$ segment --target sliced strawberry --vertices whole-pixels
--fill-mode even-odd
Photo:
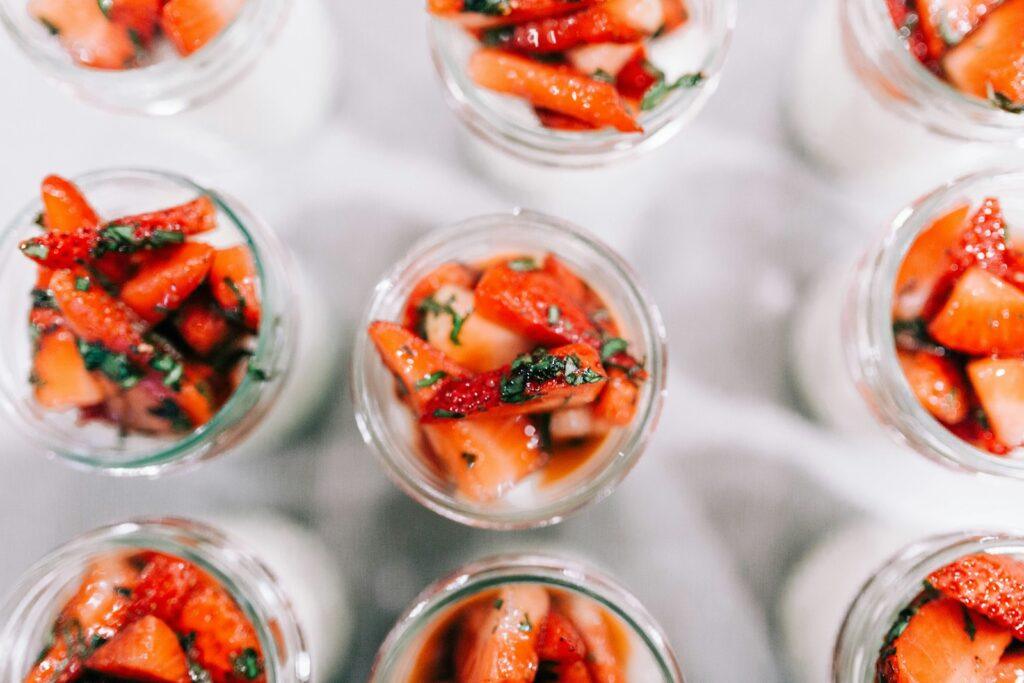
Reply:
[[[19,246],[22,253],[44,267],[52,269],[71,268],[91,262],[93,253],[100,240],[99,231],[93,227],[81,227],[71,232],[62,232],[54,231],[35,237],[24,240]]]
[[[537,652],[541,660],[569,663],[582,661],[586,655],[586,648],[582,638],[571,621],[559,611],[552,609],[542,626],[537,645]]]
[[[954,46],[975,29],[990,12],[1004,1],[1002,0],[919,0],[917,4],[921,27],[927,38],[932,57],[938,58],[942,56],[948,46]]]
[[[979,615],[970,613],[955,600],[939,598],[925,603],[917,608],[902,631],[882,654],[878,669],[878,679],[884,683],[942,682],[955,683],[990,683],[1003,653],[1012,640],[1011,633]]]
[[[438,390],[425,405],[421,420],[428,423],[443,420],[469,418],[485,414],[490,417],[538,413],[593,403],[604,387],[607,377],[598,354],[594,348],[585,344],[573,344],[547,352],[542,350],[518,359],[509,367],[468,377],[455,377],[444,380]]]
[[[201,571],[188,561],[160,553],[152,553],[140,574],[128,608],[129,620],[135,620],[150,615],[170,624],[177,623],[186,600],[191,592],[200,582],[203,577]]]
[[[210,245],[200,242],[190,242],[162,250],[146,262],[134,277],[125,283],[120,294],[120,299],[145,320],[153,324],[159,322],[170,312],[178,309],[204,281],[213,264],[215,251]]]
[[[1024,562],[1009,556],[982,553],[964,557],[945,566],[929,575],[928,582],[937,590],[973,611],[980,613],[1002,628],[1009,629],[1017,639],[1024,637]]]
[[[992,101],[998,105],[1011,110],[1024,106],[1024,0],[1005,0],[1002,5],[993,9],[974,32],[969,35],[957,46],[946,53],[942,63],[949,81],[963,92]]]
[[[543,450],[539,431],[526,416],[502,418],[480,418],[472,420],[453,420],[442,423],[423,425],[422,429],[433,454],[459,492],[471,500],[485,502],[500,498],[522,480],[545,465],[549,458]]]
[[[175,632],[164,622],[153,616],[146,616],[126,627],[98,649],[88,658],[86,665],[90,670],[111,676],[146,683],[186,683],[190,680],[188,661]]]
[[[630,424],[635,416],[639,394],[639,388],[634,379],[630,378],[628,373],[620,368],[614,367],[609,370],[607,384],[601,393],[594,407],[594,416],[601,423],[610,425],[623,426]]]
[[[968,228],[961,237],[954,256],[956,267],[962,271],[974,265],[978,265],[1000,276],[1004,275],[1008,250],[1006,240],[1006,223],[999,200],[994,198],[986,198],[971,219]]]
[[[386,366],[399,378],[417,410],[421,410],[439,389],[442,380],[448,377],[457,377],[466,374],[466,370],[451,361],[442,353],[397,323],[378,321],[370,325],[368,332]]]
[[[211,367],[200,363],[186,362],[180,387],[177,392],[176,400],[179,407],[191,423],[194,428],[201,427],[211,420],[219,408],[213,383],[214,373]]]
[[[127,354],[133,358],[147,360],[152,353],[152,348],[143,342],[142,333],[145,324],[131,309],[110,295],[97,285],[89,283],[82,288],[82,278],[69,270],[59,270],[52,275],[50,286],[53,296],[69,328],[81,339],[89,343],[100,344],[111,352]]]
[[[206,356],[219,347],[231,336],[231,326],[223,314],[214,303],[205,296],[191,299],[182,306],[175,317],[175,323],[180,334],[189,347],[201,356]]]
[[[620,43],[631,42],[642,39],[645,34],[628,22],[628,14],[625,18],[613,10],[613,3],[592,6],[569,15],[547,18],[494,29],[486,34],[485,42],[490,45],[503,47],[527,53],[558,53],[582,44],[601,43]]]
[[[212,676],[216,683],[239,680],[233,675],[240,658],[249,659],[256,671],[262,671],[263,667],[261,644],[252,625],[230,594],[218,585],[209,582],[193,591],[183,607],[177,628],[180,633],[195,634],[193,642],[197,660]]]
[[[473,309],[475,298],[471,290],[451,285],[444,285],[420,305],[423,312],[420,323],[420,329],[429,343],[459,365],[473,372],[486,372],[509,364],[522,354],[531,350],[536,346],[527,337],[506,328],[481,315],[475,314]]]
[[[945,346],[966,353],[976,355],[1006,354],[1011,355],[1024,353],[1024,292],[976,266],[968,270],[957,282],[946,304],[931,322],[928,329],[933,338]]]
[[[956,424],[966,418],[969,407],[966,386],[959,370],[951,360],[922,351],[912,352],[898,351],[899,361],[910,388],[918,400],[935,418],[948,425]]]
[[[460,633],[456,658],[458,664],[457,681],[469,682],[500,681],[504,683],[532,683],[537,675],[539,659],[535,649],[540,630],[550,608],[550,596],[541,585],[517,583],[501,587],[493,604],[479,605],[476,619],[469,619]]]
[[[474,270],[463,264],[456,262],[447,262],[438,267],[419,281],[413,288],[408,298],[403,316],[403,324],[412,331],[418,329],[421,318],[421,308],[424,302],[445,285],[452,285],[462,288],[472,289],[477,279],[478,275]]]
[[[77,592],[65,605],[57,622],[63,624],[76,623],[86,641],[91,641],[93,637],[110,638],[126,623],[129,597],[137,581],[138,572],[123,555],[110,555],[95,559],[87,568]]]
[[[555,679],[558,683],[592,683],[593,679],[590,674],[585,662],[579,661],[576,662],[559,664],[553,668],[553,672]]]
[[[975,391],[996,436],[1006,447],[1013,448],[1024,445],[1024,359],[981,359],[972,361],[967,366],[967,372]]]
[[[73,59],[80,64],[99,69],[124,69],[131,65],[136,55],[135,46],[125,28],[110,21],[105,15],[96,0],[29,0],[29,13],[45,24],[50,30],[58,35],[61,43]]]
[[[44,209],[43,220],[47,229],[55,232],[70,233],[80,228],[95,229],[100,221],[98,216],[78,188],[71,182],[57,175],[49,175],[42,181],[41,192]]]
[[[102,401],[104,396],[101,387],[86,368],[73,334],[66,329],[59,328],[40,337],[33,361],[32,376],[35,400],[44,408],[58,410],[96,405]]]
[[[943,279],[953,266],[953,256],[960,239],[967,227],[969,206],[962,205],[941,216],[917,236],[904,258],[897,275],[894,291],[894,314],[897,319],[908,320],[921,316],[939,281]]]
[[[186,56],[190,55],[204,46],[219,35],[235,18],[244,6],[245,0],[169,0],[164,6],[161,21],[161,28],[181,55]]]
[[[152,39],[160,21],[163,0],[111,0],[107,13],[111,21],[124,27],[142,43],[148,45]]]
[[[559,112],[587,122],[599,128],[612,127],[623,132],[642,132],[642,128],[612,85],[555,65],[546,64],[499,49],[488,48],[477,51],[471,58],[468,69],[472,79],[483,88],[526,99],[533,105]]]
[[[641,100],[650,89],[664,77],[647,59],[645,51],[638,51],[623,67],[616,76],[616,87],[624,97],[637,101]]]
[[[561,604],[566,614],[570,618],[583,639],[587,652],[586,663],[594,683],[622,683],[626,680],[623,655],[617,648],[610,615],[600,606],[590,599],[577,595],[568,595]]]
[[[189,236],[213,230],[217,227],[216,207],[209,196],[203,195],[186,203],[155,211],[133,215],[124,216],[112,221],[108,225],[130,226],[135,228],[135,238],[140,241],[146,240],[158,231],[180,233]]]
[[[227,314],[243,323],[251,330],[255,331],[259,329],[262,308],[259,290],[259,278],[251,251],[244,244],[230,248],[217,250],[215,254],[209,276],[211,289],[214,299]]]
[[[933,45],[929,43],[928,37],[922,29],[920,19],[916,11],[912,11],[911,4],[908,0],[885,0],[894,24],[901,35],[905,35],[908,49],[916,58],[930,68],[935,68],[935,59],[932,55],[932,49]]]
[[[56,642],[43,653],[25,678],[23,683],[68,683],[78,680],[83,675],[84,663],[77,647],[69,647],[67,637],[63,635],[56,636]]]

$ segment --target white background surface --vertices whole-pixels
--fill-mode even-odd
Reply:
[[[336,0],[330,10],[343,55],[334,115],[315,138],[269,155],[221,150],[173,132],[171,123],[111,117],[74,102],[42,79],[3,36],[0,47],[0,214],[10,215],[32,196],[46,172],[72,174],[107,165],[145,165],[177,170],[240,197],[277,227],[328,296],[344,324],[325,342],[336,346],[340,365],[346,363],[354,322],[375,279],[417,236],[438,225],[519,205],[553,213],[596,231],[617,246],[640,271],[667,319],[673,375],[660,435],[635,472],[610,500],[551,531],[500,535],[467,530],[421,509],[390,485],[354,431],[343,371],[308,438],[281,451],[263,452],[253,443],[197,472],[155,481],[117,481],[78,473],[46,460],[3,427],[0,449],[0,590],[47,550],[78,532],[128,516],[274,506],[318,528],[345,569],[356,606],[356,640],[343,681],[364,680],[373,652],[397,613],[432,579],[483,552],[542,544],[584,554],[615,572],[666,626],[690,682],[787,681],[773,611],[788,568],[825,533],[869,505],[848,486],[836,485],[854,450],[801,416],[786,370],[787,323],[804,285],[825,260],[852,252],[919,190],[912,179],[880,188],[840,182],[804,164],[787,145],[781,107],[804,1],[741,0],[739,24],[720,90],[694,124],[661,150],[628,169],[612,189],[560,191],[536,196],[492,185],[465,160],[459,124],[446,108],[428,58],[420,2]],[[902,482],[885,482],[882,495],[895,497]],[[302,97],[282,82],[280,97]]]

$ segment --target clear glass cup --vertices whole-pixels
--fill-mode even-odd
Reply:
[[[827,0],[809,9],[803,39],[796,52],[793,89],[787,104],[792,133],[805,151],[837,171],[864,170],[901,174],[911,167],[917,175],[941,169],[942,176],[931,178],[932,184],[954,173],[978,168],[971,163],[991,164],[1016,153],[1024,142],[1024,117],[1000,110],[985,101],[965,94],[931,72],[911,54],[890,17],[887,0]]]
[[[231,595],[254,627],[262,649],[268,683],[300,683],[314,680],[303,634],[287,598],[279,588],[274,577],[258,559],[213,528],[190,521],[174,519],[156,519],[124,522],[85,534],[64,545],[29,569],[9,594],[0,614],[0,675],[6,681],[20,681],[32,668],[63,604],[77,588],[85,568],[92,560],[110,553],[152,550],[177,556],[195,564],[219,582]]]
[[[543,555],[510,555],[489,558],[470,563],[426,588],[399,619],[381,646],[369,678],[369,683],[390,683],[407,680],[420,649],[431,634],[431,628],[467,601],[483,592],[508,584],[537,584],[549,589],[579,595],[592,600],[616,619],[626,630],[631,653],[627,667],[627,680],[645,683],[682,683],[684,679],[664,632],[635,597],[613,579],[579,562]]]
[[[506,96],[490,92],[475,85],[467,72],[468,59],[478,45],[477,41],[456,23],[435,17],[430,18],[429,34],[434,62],[440,76],[448,103],[471,132],[491,145],[516,158],[548,166],[582,168],[601,166],[662,145],[695,117],[716,89],[729,46],[736,15],[736,0],[688,0],[690,16],[686,25],[664,38],[666,62],[659,62],[670,77],[699,72],[706,78],[698,87],[673,91],[655,110],[642,113],[639,118],[644,133],[623,133],[609,129],[581,132],[553,130],[543,127],[536,119],[531,108]]]
[[[832,679],[834,683],[873,683],[876,679],[876,663],[887,633],[896,621],[899,613],[921,592],[924,579],[932,572],[963,556],[980,553],[1004,555],[1024,556],[1024,537],[1017,534],[978,531],[955,533],[928,538],[910,545],[891,558],[868,580],[848,610],[835,645],[833,656]]]
[[[478,527],[505,529],[537,527],[557,523],[570,514],[609,495],[637,461],[656,427],[665,389],[665,333],[659,312],[639,285],[631,268],[611,249],[581,229],[566,222],[534,212],[520,211],[477,217],[434,232],[419,242],[377,285],[358,330],[353,354],[352,387],[356,419],[365,441],[372,446],[390,477],[409,495],[428,508],[458,522]],[[513,503],[510,496],[487,503],[474,502],[454,493],[448,481],[428,461],[414,416],[395,396],[393,377],[382,363],[365,330],[373,320],[400,320],[406,301],[416,283],[441,264],[454,260],[473,263],[505,253],[543,254],[553,252],[587,281],[606,302],[636,358],[645,358],[649,377],[641,389],[635,418],[629,426],[615,429],[588,462],[557,482],[540,486]],[[529,478],[516,488],[532,485]]]
[[[217,207],[218,229],[199,238],[219,247],[244,244],[251,250],[258,273],[263,312],[249,365],[265,372],[247,374],[229,399],[208,423],[181,438],[163,438],[137,434],[123,435],[113,426],[98,422],[79,424],[73,412],[61,413],[45,410],[35,402],[29,380],[32,358],[28,319],[36,270],[17,247],[20,241],[40,233],[35,221],[43,206],[37,197],[15,215],[0,237],[0,280],[4,305],[12,322],[7,332],[0,336],[0,352],[5,360],[0,367],[0,403],[11,424],[33,442],[75,466],[119,476],[153,476],[172,469],[180,469],[221,454],[238,443],[259,425],[273,405],[292,370],[299,316],[294,299],[290,255],[268,226],[235,199],[183,177],[161,171],[134,169],[115,169],[91,172],[73,179],[102,218],[111,218],[173,206],[207,193]]]
[[[1024,479],[1024,460],[1019,455],[997,456],[976,448],[952,433],[921,405],[908,384],[898,360],[892,314],[895,279],[902,261],[917,235],[943,215],[966,202],[976,207],[986,197],[999,197],[1009,226],[1024,225],[1024,171],[995,171],[966,176],[941,187],[900,212],[883,238],[870,247],[852,270],[828,270],[799,314],[794,337],[794,368],[802,393],[816,414],[830,424],[850,433],[869,434],[880,425],[898,441],[935,461],[962,471]]]
[[[14,41],[30,59],[50,77],[81,99],[114,111],[160,115],[174,114],[219,95],[243,77],[269,49],[283,23],[293,0],[247,0],[235,20],[207,45],[188,57],[181,57],[169,49],[156,51],[161,54],[150,64],[127,70],[100,70],[75,64],[56,38],[50,34],[44,25],[28,13],[27,0],[0,0],[0,18]]]

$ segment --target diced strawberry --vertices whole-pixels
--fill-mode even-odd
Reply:
[[[129,597],[137,581],[138,572],[121,554],[98,557],[88,566],[77,592],[65,605],[58,620],[60,624],[74,623],[81,628],[82,637],[88,642],[95,636],[111,638],[126,622]]]
[[[446,379],[424,407],[421,420],[428,423],[440,420],[470,418],[484,414],[491,417],[547,412],[557,409],[589,404],[596,400],[604,386],[607,377],[597,351],[591,346],[584,344],[572,344],[548,352],[539,351],[519,359],[509,367],[468,377],[455,377]]]
[[[214,299],[227,314],[234,317],[254,331],[259,329],[261,314],[261,300],[259,292],[259,279],[253,257],[248,247],[241,245],[230,248],[216,250],[209,276],[211,289]]]
[[[921,27],[925,34],[933,57],[940,58],[948,46],[954,46],[975,29],[992,10],[1001,4],[1004,0],[918,0],[917,5]]]
[[[578,595],[568,595],[561,604],[566,614],[570,618],[583,639],[587,652],[586,663],[594,683],[623,683],[626,679],[622,653],[618,651],[610,622],[611,617],[605,610],[592,600]]]
[[[932,55],[932,46],[920,24],[920,19],[916,11],[911,11],[909,0],[885,0],[894,24],[901,34],[906,36],[908,50],[919,60],[931,69],[935,65],[935,59]]]
[[[993,100],[1001,106],[1011,108],[1024,106],[1024,0],[1005,0],[1002,5],[992,10],[973,33],[969,35],[957,46],[946,53],[942,63],[949,81],[962,91],[981,98]]]
[[[479,313],[544,345],[557,346],[580,342],[600,347],[600,334],[577,302],[551,275],[538,269],[514,267],[507,261],[488,268],[478,283],[475,292],[475,308]]]
[[[1024,445],[1024,359],[979,359],[967,363],[967,372],[975,391],[996,436],[1007,447],[1013,448]]]
[[[927,580],[937,590],[971,610],[980,613],[1002,628],[1009,629],[1016,638],[1024,638],[1024,562],[1009,556],[981,553],[961,558],[930,574]]]
[[[223,344],[231,336],[231,326],[220,310],[206,297],[192,298],[182,306],[175,317],[177,329],[188,346],[200,355],[206,356]]]
[[[594,4],[603,0],[502,0],[484,9],[478,10],[466,7],[465,0],[428,0],[428,10],[433,14],[447,18],[459,20],[468,26],[484,26],[508,23],[517,23],[570,13]]]
[[[586,648],[582,638],[571,621],[559,611],[552,609],[542,625],[536,649],[541,660],[569,663],[582,661],[586,655]]]
[[[420,326],[429,343],[459,365],[473,372],[485,372],[507,365],[524,353],[533,349],[535,345],[527,338],[498,324],[483,316],[474,313],[474,295],[471,290],[451,285],[446,285],[438,289],[430,299],[425,300]]]
[[[36,401],[46,409],[61,410],[98,404],[104,399],[102,389],[86,368],[73,334],[67,329],[59,328],[40,337],[33,361],[32,379]]]
[[[88,658],[86,665],[90,670],[114,677],[147,683],[186,683],[190,680],[188,662],[177,635],[166,623],[153,616],[147,616],[127,626],[108,642],[101,646]]]
[[[240,657],[250,656],[254,659],[258,668],[262,669],[262,649],[254,628],[230,594],[219,585],[209,582],[194,590],[184,605],[177,627],[179,632],[196,634],[193,641],[198,662],[211,673],[216,683],[239,680],[232,674]]]
[[[945,682],[972,683],[989,683],[1003,653],[1012,640],[1010,632],[994,624],[980,615],[970,613],[955,600],[939,598],[925,603],[913,613],[904,629],[883,654],[884,658],[879,662],[878,679],[883,683]]]
[[[562,52],[581,44],[634,42],[645,35],[613,10],[613,3],[606,3],[593,6],[571,14],[531,21],[492,30],[486,36],[486,43],[528,53],[543,53]]]
[[[561,663],[554,667],[553,672],[558,683],[592,683],[593,680],[585,662],[579,661],[570,663]]]
[[[561,113],[540,107],[534,107],[535,113],[543,126],[550,129],[568,131],[579,131],[594,130],[594,126],[586,122]]]
[[[535,649],[541,625],[546,618],[550,607],[550,596],[541,585],[517,584],[502,586],[494,603],[479,605],[480,612],[472,628],[463,628],[456,647],[458,668],[456,680],[466,683],[492,681],[506,683],[532,683],[537,675],[539,659]]]
[[[19,246],[22,253],[42,266],[52,269],[61,269],[72,268],[91,262],[93,252],[100,239],[98,231],[94,228],[81,227],[71,232],[60,232],[54,231],[35,237],[24,240]]]
[[[967,390],[960,372],[955,364],[946,358],[939,357],[924,351],[911,352],[899,351],[898,356],[903,372],[912,391],[918,400],[935,418],[948,425],[956,424],[966,418],[969,407]]]
[[[47,229],[55,232],[70,233],[80,228],[94,229],[99,225],[100,219],[80,191],[73,183],[57,175],[49,175],[42,181],[41,194],[44,208],[43,219]]]
[[[432,452],[459,492],[471,500],[485,502],[500,498],[519,482],[546,464],[549,456],[542,450],[540,432],[526,416],[501,418],[480,418],[472,420],[454,420],[441,423],[423,425],[423,431]]]
[[[959,270],[963,271],[972,266],[978,265],[1000,276],[1005,274],[1006,257],[1008,252],[1006,240],[1006,223],[999,200],[994,198],[987,198],[972,217],[967,230],[962,235],[954,253],[955,264]]]
[[[663,21],[659,35],[665,35],[675,30],[686,23],[689,17],[688,11],[684,0],[661,0],[662,7]]]
[[[126,28],[144,44],[148,44],[152,39],[159,23],[163,4],[163,0],[110,0],[108,15],[111,21]]]
[[[110,21],[105,15],[96,0],[29,0],[29,13],[42,22],[59,36],[60,42],[74,60],[80,64],[99,69],[125,69],[135,60],[136,51],[127,29]]]
[[[141,335],[145,325],[132,310],[95,284],[80,288],[81,278],[69,270],[58,270],[52,277],[50,287],[54,298],[69,328],[81,339],[87,342],[101,344],[111,352],[127,354],[133,358],[147,360],[152,352],[151,346],[145,344]]]
[[[178,309],[204,281],[214,261],[214,248],[202,242],[189,242],[162,250],[145,263],[135,275],[123,285],[120,295],[121,300],[145,320],[153,324],[159,322],[170,312]]]
[[[235,18],[244,6],[245,0],[170,0],[164,5],[161,21],[161,28],[181,55],[186,56],[190,55],[204,46],[219,35]]]
[[[140,574],[128,608],[129,620],[133,621],[149,614],[165,622],[172,624],[177,623],[186,600],[191,592],[200,582],[203,577],[201,571],[188,561],[160,553],[151,553]]]
[[[442,353],[400,325],[391,322],[377,321],[369,326],[368,333],[386,366],[399,378],[418,412],[439,389],[444,378],[466,375],[466,370],[450,360]]]
[[[1000,354],[1012,355],[1024,353],[1024,292],[976,266],[968,270],[957,282],[946,304],[929,325],[929,332],[935,340],[949,348],[973,355],[985,355]]]
[[[623,426],[630,424],[635,416],[639,394],[639,388],[633,379],[629,377],[628,373],[617,367],[609,369],[608,376],[608,382],[594,406],[595,417],[599,422],[610,425]]]
[[[652,87],[659,81],[659,74],[648,61],[644,51],[638,51],[630,61],[626,63],[616,77],[616,87],[623,96],[637,101],[641,100],[648,91]]]
[[[612,85],[555,65],[546,64],[499,49],[487,48],[478,51],[471,57],[468,68],[471,78],[481,87],[525,99],[534,105],[559,112],[587,122],[601,128],[613,127],[622,132],[641,132],[642,128]]]
[[[151,212],[121,217],[108,223],[108,225],[134,226],[136,239],[145,240],[157,231],[181,233],[187,236],[214,230],[217,226],[216,208],[210,196],[204,195],[183,204]]]
[[[176,398],[179,406],[195,428],[202,426],[209,422],[217,411],[218,406],[212,380],[213,374],[212,368],[203,364],[187,362],[184,369],[184,374]]]
[[[462,263],[454,262],[448,262],[441,265],[417,282],[409,296],[403,315],[403,324],[412,331],[418,329],[421,316],[421,309],[423,302],[429,298],[442,287],[446,285],[452,285],[462,288],[472,289],[478,276],[475,271]]]
[[[969,206],[962,205],[941,216],[917,236],[904,258],[897,275],[894,290],[894,314],[897,319],[908,320],[921,316],[939,281],[943,279],[953,266],[953,253],[967,227]]]

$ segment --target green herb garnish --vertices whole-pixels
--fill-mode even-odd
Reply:
[[[99,371],[123,388],[127,389],[136,385],[142,378],[143,374],[132,362],[126,354],[114,353],[99,344],[92,344],[79,339],[78,347],[86,368],[91,371]]]
[[[1013,114],[1020,114],[1024,113],[1024,103],[1020,103],[1013,100],[1001,92],[997,91],[991,83],[987,83],[987,90],[988,100],[996,107],[1006,112]]]
[[[511,12],[510,0],[465,0],[463,7],[462,12],[471,12],[495,16],[504,16]]]
[[[31,258],[39,260],[45,260],[49,254],[49,248],[46,246],[33,239],[22,244],[20,248],[25,255]]]
[[[472,469],[475,464],[477,460],[477,456],[475,454],[468,452],[462,452],[461,455],[462,459],[466,462],[467,468]]]
[[[547,318],[549,325],[553,325],[557,324],[561,317],[561,312],[558,306],[554,305],[551,305],[548,307]]]
[[[445,409],[435,409],[432,415],[436,418],[443,418],[460,419],[466,416],[462,413]]]
[[[75,280],[75,289],[78,291],[85,292],[89,291],[91,284],[89,277],[82,276],[78,276]]]
[[[514,271],[523,272],[533,271],[540,269],[534,258],[530,257],[522,257],[508,261],[508,267]]]
[[[234,659],[232,668],[235,674],[248,680],[253,680],[259,677],[263,672],[263,667],[258,654],[254,648],[247,648]]]
[[[466,320],[469,315],[464,316],[458,313],[453,307],[454,297],[447,303],[439,303],[433,296],[425,298],[419,306],[418,310],[421,315],[429,314],[438,315],[450,315],[452,322],[452,327],[449,337],[452,343],[456,345],[460,345],[459,335]],[[426,332],[421,329],[421,337],[426,338]]]
[[[628,342],[620,338],[614,337],[605,340],[602,344],[600,354],[602,362],[606,362],[619,353],[625,351],[628,347]]]
[[[683,75],[671,83],[667,82],[664,73],[649,63],[645,63],[645,68],[655,76],[655,82],[644,95],[641,101],[641,110],[649,111],[658,107],[670,93],[678,89],[695,87],[704,81],[705,77],[703,73],[698,72]]]
[[[415,386],[418,388],[428,388],[447,376],[447,373],[443,371],[438,371],[431,374],[416,382]]]

